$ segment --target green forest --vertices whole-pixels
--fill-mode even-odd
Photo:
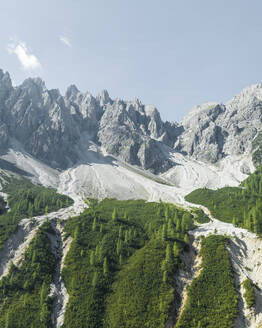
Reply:
[[[214,217],[222,221],[232,223],[236,226],[245,228],[258,234],[262,234],[262,165],[257,170],[241,183],[239,187],[225,187],[217,190],[205,189],[207,188],[195,190],[184,198],[189,202],[206,206]]]
[[[55,257],[52,252],[50,242],[47,234],[54,233],[50,223],[46,222],[39,229],[36,235],[26,251],[22,264],[19,268],[12,264],[9,271],[8,275],[4,277],[0,280],[0,327],[7,328],[46,328],[51,327],[50,318],[51,320],[51,313],[52,299],[48,296],[50,287],[55,269],[56,264]]]
[[[168,317],[174,315],[174,304],[180,300],[174,289],[174,278],[179,267],[184,265],[179,257],[182,250],[187,251],[189,247],[189,239],[187,231],[194,228],[193,219],[191,214],[171,204],[163,203],[151,203],[140,200],[119,201],[112,199],[106,199],[100,202],[89,200],[89,207],[79,216],[68,220],[65,227],[66,234],[73,238],[69,253],[67,255],[62,273],[65,284],[70,296],[65,317],[64,328],[124,327],[140,328],[145,327],[156,328],[163,327]]]
[[[6,183],[3,187],[3,192],[8,193],[8,204],[10,211],[4,211],[4,202],[2,198],[0,198],[0,204],[1,208],[0,217],[0,249],[10,235],[15,231],[20,220],[27,217],[29,218],[34,216],[47,214],[47,213],[55,211],[61,208],[69,206],[73,204],[73,200],[66,196],[57,193],[54,189],[32,184],[30,181],[24,178],[18,179],[5,177]]]
[[[175,327],[180,328],[233,328],[235,318],[238,312],[238,296],[234,284],[234,277],[228,253],[225,247],[227,240],[224,236],[212,235],[202,240],[200,255],[202,258],[201,271],[198,277],[193,280],[188,290],[188,299],[184,310],[180,319]]]

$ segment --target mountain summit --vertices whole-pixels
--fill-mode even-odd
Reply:
[[[227,156],[256,153],[254,160],[256,164],[260,163],[260,138],[256,139],[259,135],[262,124],[262,84],[257,84],[247,88],[225,104],[217,103],[207,103],[193,108],[180,123],[163,122],[159,113],[155,106],[142,104],[138,99],[127,101],[119,99],[111,99],[107,91],[103,90],[96,98],[89,92],[84,93],[80,92],[75,85],[71,85],[63,97],[57,89],[48,90],[41,78],[28,78],[19,86],[13,87],[9,74],[0,70],[0,132],[1,150],[5,151],[15,140],[20,142],[26,151],[33,156],[54,168],[65,169],[73,165],[79,161],[79,154],[78,150],[85,135],[85,142],[93,142],[104,152],[114,156],[125,162],[156,173],[161,173],[165,172],[176,164],[170,157],[170,153],[178,153],[186,157],[213,164]]]

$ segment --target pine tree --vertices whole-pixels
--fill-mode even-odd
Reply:
[[[168,274],[167,271],[164,271],[163,274],[163,283],[166,283],[167,281]]]
[[[179,247],[177,243],[175,242],[173,246],[173,254],[175,258],[179,256]]]
[[[166,255],[165,259],[168,264],[171,264],[172,262],[172,254],[170,244],[167,244],[166,249]]]
[[[112,218],[113,222],[116,222],[118,218],[118,215],[117,210],[118,209],[114,208],[112,214]]]
[[[93,275],[92,282],[92,286],[95,287],[97,285],[98,275],[96,271],[95,271]]]
[[[92,231],[95,231],[97,226],[96,216],[93,221],[92,227]]]
[[[41,287],[40,294],[40,304],[43,305],[46,299],[48,293],[48,289],[46,284],[47,283],[43,282]]]
[[[10,317],[8,309],[5,316],[5,328],[10,328],[11,327],[10,322]]]
[[[121,267],[123,263],[123,257],[121,253],[119,257],[119,263]]]
[[[173,236],[173,223],[171,219],[169,219],[168,222],[168,228],[167,229],[168,235],[171,239]]]
[[[129,239],[128,238],[129,234],[127,230],[125,232],[124,242],[127,243]]]
[[[122,239],[122,233],[123,235],[122,226],[121,227],[120,225],[119,230],[118,236],[119,234],[119,239]]]
[[[95,255],[93,250],[91,250],[90,253],[90,265],[93,266],[95,262]]]
[[[31,203],[29,203],[28,212],[28,216],[31,217],[33,216],[33,204]]]
[[[107,276],[109,271],[108,266],[108,264],[107,257],[104,258],[103,267],[103,272],[104,276]]]
[[[117,243],[117,254],[119,255],[121,253],[122,249],[122,241],[120,238]]]
[[[74,238],[77,242],[79,239],[80,234],[79,231],[79,226],[77,226],[74,231]]]
[[[165,208],[165,216],[166,222],[168,220],[169,216],[169,208],[167,205]]]
[[[167,232],[166,225],[165,223],[162,227],[162,240],[165,241],[166,241],[167,237]]]
[[[189,244],[189,238],[187,234],[185,234],[184,238],[184,242],[187,244]]]
[[[180,232],[181,231],[181,227],[180,220],[177,220],[176,223],[176,232]]]

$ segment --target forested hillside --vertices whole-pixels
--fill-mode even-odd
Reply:
[[[200,255],[202,257],[201,274],[193,281],[188,290],[188,296],[186,306],[179,321],[175,328],[231,328],[238,313],[238,296],[234,285],[235,283],[228,252],[225,247],[227,242],[226,237],[214,235],[203,239]]]
[[[55,269],[55,257],[52,252],[50,242],[47,234],[54,233],[50,224],[47,222],[41,226],[26,252],[21,267],[11,265],[10,270],[8,275],[0,280],[0,327],[11,328],[46,328],[50,327],[52,299],[48,296],[50,287]]]
[[[185,197],[186,200],[193,203],[200,204],[209,208],[213,216],[221,221],[230,222],[237,226],[245,228],[258,234],[262,234],[262,168],[261,166],[257,168],[256,172],[252,174],[244,181],[243,181],[239,187],[227,187],[216,190],[206,189],[199,189],[195,190]]]
[[[119,201],[111,199],[106,199],[100,202],[89,200],[90,208],[79,216],[68,220],[65,229],[68,235],[74,239],[65,261],[65,266],[62,273],[65,284],[70,296],[65,317],[64,328],[103,327],[127,327],[138,328],[145,327],[156,328],[163,327],[169,315],[174,315],[174,301],[179,302],[179,297],[174,289],[174,278],[179,267],[183,265],[180,258],[180,252],[189,250],[189,241],[187,231],[194,228],[191,214],[170,204],[162,203],[148,203],[142,200],[132,201]]]
[[[10,209],[9,213],[3,210],[3,200],[1,200],[2,208],[0,218],[0,248],[2,247],[5,240],[9,237],[11,233],[15,231],[20,220],[27,217],[29,218],[34,216],[47,214],[47,213],[55,211],[63,207],[67,207],[73,203],[73,200],[66,196],[58,194],[54,189],[32,184],[29,180],[22,178],[21,179],[9,178],[5,176],[6,183],[3,187],[3,191],[8,194],[8,205]]]

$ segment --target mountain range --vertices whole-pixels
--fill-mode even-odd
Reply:
[[[262,173],[262,84],[250,85],[226,103],[211,102],[193,107],[181,122],[164,122],[155,106],[142,104],[139,99],[130,100],[112,99],[106,90],[95,96],[88,92],[81,93],[75,85],[69,86],[63,97],[57,89],[48,90],[41,78],[28,78],[21,85],[13,86],[9,73],[0,70],[0,179],[1,183],[0,206],[0,325],[17,328],[19,315],[23,316],[35,306],[35,317],[28,316],[20,327],[27,327],[31,319],[33,326],[74,328],[79,327],[133,327],[197,328],[202,327],[260,328],[262,323],[262,267],[260,261],[262,222],[261,211]],[[206,305],[200,302],[206,298]],[[226,293],[223,284],[229,289]]]
[[[152,105],[144,105],[137,99],[126,101],[119,99],[111,99],[106,89],[95,97],[88,92],[82,93],[73,85],[69,86],[63,97],[57,89],[48,90],[41,78],[28,78],[21,85],[13,87],[9,74],[0,70],[0,112],[1,124],[0,131],[2,152],[10,146],[13,139],[20,141],[26,151],[33,156],[54,168],[65,169],[77,163],[79,159],[78,148],[84,135],[85,142],[93,142],[105,152],[114,156],[125,162],[156,173],[161,173],[165,172],[176,164],[170,159],[169,152],[176,152],[186,157],[209,163],[216,163],[227,156],[249,154],[255,149],[251,145],[259,135],[261,127],[261,119],[262,85],[258,84],[250,86],[225,104],[219,103],[207,103],[193,108],[180,123],[174,122],[163,122],[157,108]],[[253,159],[254,163],[260,163],[259,158]],[[256,148],[261,147],[259,142]]]

